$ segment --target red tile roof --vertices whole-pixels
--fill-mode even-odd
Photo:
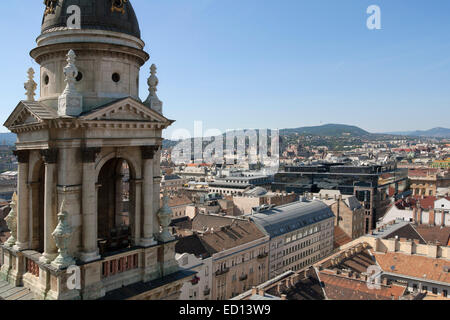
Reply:
[[[319,276],[324,285],[324,289],[328,299],[335,300],[390,300],[394,299],[398,300],[401,295],[402,297],[407,289],[403,286],[395,285],[386,286],[382,285],[380,289],[369,288],[366,281],[350,278],[340,275],[335,275],[333,271],[327,270],[319,271]]]
[[[450,283],[450,273],[444,271],[444,267],[449,265],[448,260],[431,258],[429,257],[390,252],[386,253],[381,253],[373,252],[379,265],[384,271],[417,278],[425,278],[428,280]]]

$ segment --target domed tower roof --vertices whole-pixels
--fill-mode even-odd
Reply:
[[[133,8],[129,0],[94,0],[90,1],[76,0],[45,0],[46,7],[41,28],[42,34],[53,31],[64,29],[67,27],[67,19],[72,14],[67,14],[67,9],[72,5],[76,5],[80,7],[81,11],[81,28],[86,29],[110,31],[123,33],[140,38],[140,28]]]

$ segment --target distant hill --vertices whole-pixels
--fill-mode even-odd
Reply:
[[[16,134],[12,133],[8,132],[10,133],[0,133],[0,145],[14,145],[16,141]]]
[[[338,124],[325,124],[327,125],[308,127],[304,127],[289,129],[284,129],[280,130],[280,135],[295,134],[304,135],[327,136],[331,136],[335,137],[342,136],[357,136],[357,137],[370,135],[370,133],[358,127],[354,126]]]
[[[450,138],[450,129],[446,128],[438,127],[428,130],[407,131],[403,132],[394,132],[388,133],[386,134],[401,135],[408,136],[425,137],[446,138]]]

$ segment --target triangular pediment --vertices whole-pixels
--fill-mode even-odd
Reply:
[[[56,111],[38,102],[34,101],[21,101],[16,107],[7,120],[4,125],[6,127],[11,130],[12,129],[18,127],[33,125],[42,123],[46,120],[55,118],[57,116]]]
[[[173,122],[160,114],[139,102],[131,98],[126,98],[107,105],[91,111],[79,117],[80,120],[89,121],[129,121],[148,122],[168,124]]]

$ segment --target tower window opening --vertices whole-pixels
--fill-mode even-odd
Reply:
[[[75,78],[77,82],[80,82],[83,78],[83,74],[80,72],[79,71],[76,78]]]
[[[120,80],[120,74],[116,73],[115,72],[112,76],[112,80],[116,83],[118,83]]]
[[[49,84],[49,77],[50,76],[46,75],[44,77],[44,84],[47,85]]]

